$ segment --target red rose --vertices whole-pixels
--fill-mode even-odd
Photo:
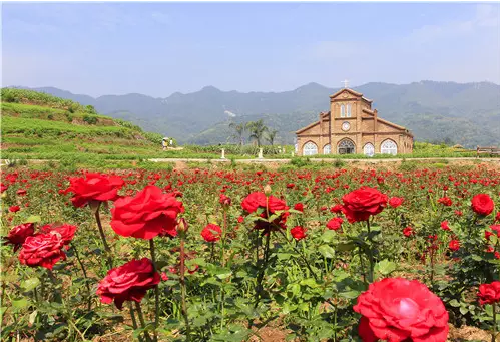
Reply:
[[[162,193],[161,189],[155,186],[146,186],[143,190],[138,192],[134,197],[124,197],[119,199],[114,202],[115,207],[111,209],[112,219],[110,224],[112,229],[119,235],[126,237],[134,237],[149,240],[163,232],[175,230],[177,215],[184,211],[182,203],[177,201],[174,196]]]
[[[451,230],[448,224],[449,224],[448,221],[443,221],[442,223],[441,221],[441,226],[442,230],[448,231],[452,231]]]
[[[268,197],[263,193],[255,192],[248,195],[241,203],[242,208],[249,214],[257,212],[258,209],[262,209],[260,216],[265,219],[268,219],[268,215],[274,214],[278,211],[284,211],[290,208],[286,206],[286,202],[273,196]],[[264,230],[263,234],[267,234],[270,231],[279,227],[286,229],[285,223],[289,214],[288,212],[284,212],[271,223],[260,220],[256,222],[255,229]]]
[[[495,221],[499,221],[500,223],[500,212],[497,212],[496,216],[495,217]]]
[[[75,207],[83,207],[90,201],[97,201],[101,202],[103,201],[114,200],[118,198],[117,191],[124,185],[124,181],[120,177],[103,175],[96,173],[88,173],[82,178],[69,178],[70,185],[66,192],[70,192],[75,195],[70,199]]]
[[[214,224],[208,224],[208,225],[204,227],[200,234],[206,242],[210,242],[212,243],[218,241],[220,238],[221,232],[221,228],[218,226]]]
[[[15,213],[19,211],[20,210],[20,206],[12,206],[8,208],[9,212],[11,212]]]
[[[342,212],[342,210],[343,206],[339,204],[336,205],[329,210],[333,213],[334,213],[338,214]]]
[[[412,237],[410,236],[414,235],[413,229],[411,227],[407,227],[403,229],[403,232],[404,236],[408,237]]]
[[[219,201],[219,202],[223,207],[227,207],[230,206],[231,202],[230,198],[229,198],[223,194],[220,194]]]
[[[443,198],[438,199],[438,203],[439,203],[445,206],[450,206],[452,205],[452,201],[451,199],[447,197],[443,197]]]
[[[301,203],[297,203],[294,207],[295,210],[302,212],[304,212],[304,205]]]
[[[60,236],[56,234],[40,234],[29,237],[27,237],[22,247],[19,257],[20,263],[32,267],[40,266],[51,270],[56,263],[61,259],[65,260],[66,256],[62,249],[64,243]]]
[[[153,271],[153,264],[147,257],[140,260],[133,260],[123,265],[108,271],[106,277],[100,281],[96,292],[101,298],[101,302],[108,304],[114,302],[115,306],[121,310],[124,301],[133,301],[140,303],[142,299],[148,290],[155,287],[160,281],[160,275]]]
[[[58,226],[54,226],[49,224],[44,226],[39,229],[43,233],[56,233],[60,234],[64,244],[67,245],[71,242],[77,229],[77,227],[72,225],[66,224],[65,224]]]
[[[26,240],[26,238],[34,235],[34,225],[31,223],[26,223],[16,226],[11,229],[6,237],[6,244],[10,244],[14,245],[14,252],[16,252]]]
[[[24,189],[20,189],[18,190],[17,190],[16,194],[21,196],[26,195],[27,191]]]
[[[483,216],[487,216],[493,212],[494,208],[494,203],[492,199],[486,194],[478,194],[472,198],[471,205],[473,211],[477,214]]]
[[[500,225],[492,225],[488,227],[493,231],[496,232],[497,237],[500,237]]]
[[[244,220],[245,219],[241,216],[240,215],[237,219],[238,224],[239,223],[242,223]]]
[[[0,183],[0,193],[2,193],[6,191],[7,189],[8,191],[8,186],[7,186],[2,183]]]
[[[379,214],[387,205],[388,197],[375,189],[367,187],[363,187],[345,195],[342,199],[344,203],[343,211],[350,223],[362,221],[367,221],[372,216]]]
[[[290,232],[292,233],[291,234],[295,240],[299,241],[305,238],[306,236],[306,231],[303,227],[299,226],[293,227]]]
[[[363,316],[359,326],[359,334],[364,342],[374,342],[379,340],[386,340],[390,342],[400,342],[407,339],[416,342],[446,342],[448,333],[448,314],[441,300],[423,284],[415,280],[411,281],[401,278],[387,278],[370,284],[368,291],[362,293],[353,309]]]
[[[342,224],[344,221],[342,218],[338,217],[332,219],[327,223],[327,227],[328,229],[336,231],[340,229]]]
[[[457,240],[451,240],[449,243],[449,249],[452,251],[458,251],[460,248],[460,242]]]
[[[389,201],[389,205],[394,208],[401,206],[405,199],[397,197],[391,197]]]
[[[481,284],[479,287],[478,297],[481,305],[488,304],[499,303],[500,301],[500,281],[495,281],[489,284]]]

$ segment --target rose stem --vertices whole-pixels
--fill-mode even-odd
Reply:
[[[129,300],[128,305],[129,309],[132,323],[132,325],[135,331],[138,328],[137,323],[133,309],[132,303]],[[141,336],[138,336],[138,338],[139,342],[142,342],[143,340]]]
[[[136,311],[140,322],[143,329],[145,328],[145,324],[144,319],[141,308],[140,303],[136,302],[135,303]],[[147,341],[151,341],[151,339],[148,332],[145,330],[144,329],[144,334],[146,338]]]
[[[369,272],[368,279],[371,284],[373,282],[374,272],[374,265],[373,254],[371,246],[370,246],[368,250],[369,264],[369,268],[370,266]],[[367,222],[368,234],[368,238],[371,242],[372,241],[370,237],[371,229],[369,219],[365,222]]]
[[[496,340],[496,321],[496,303],[494,303],[492,304],[493,322],[493,329],[491,342],[495,342]]]
[[[181,312],[184,319],[185,324],[186,328],[186,341],[190,341],[190,329],[186,305],[186,290],[184,276],[185,268],[184,261],[185,257],[184,250],[184,238],[185,230],[180,233],[180,275],[179,280],[181,291]]]
[[[111,253],[110,248],[106,241],[106,237],[103,230],[100,218],[99,211],[100,206],[101,202],[100,201],[96,208],[94,214],[101,238],[105,251],[108,265],[109,269],[113,269],[113,261],[111,257]]]
[[[57,302],[62,304],[62,297],[60,292],[58,288],[57,290],[57,282],[52,270],[48,269],[47,268],[47,273],[50,279],[54,286],[54,291],[55,299]]]
[[[155,317],[154,324],[153,341],[156,342],[157,340],[157,332],[159,313],[159,289],[157,284],[154,289],[155,295]],[[156,274],[157,272],[154,243],[153,239],[150,239],[150,252],[152,261],[153,269],[153,273]]]
[[[81,260],[78,252],[74,244],[72,243],[71,242],[71,247],[73,250],[75,254],[77,260],[79,264],[85,279],[85,282],[87,290],[88,299],[87,308],[89,312],[91,309],[91,293],[88,276],[87,275],[86,270]]]

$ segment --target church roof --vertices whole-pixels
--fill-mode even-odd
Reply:
[[[368,102],[372,102],[374,101],[363,96],[363,94],[352,89],[348,88],[344,88],[342,89],[341,89],[332,95],[330,95],[330,98],[334,98],[341,94],[342,92],[347,91],[356,96],[360,97]]]
[[[314,126],[319,124],[320,122],[321,121],[316,121],[307,126],[300,129],[295,132],[297,134],[299,134],[308,129],[314,127]]]

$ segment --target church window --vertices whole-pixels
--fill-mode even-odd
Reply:
[[[346,117],[351,117],[352,115],[351,109],[352,105],[351,104],[347,104],[347,110]]]
[[[304,153],[302,154],[307,155],[314,155],[318,153],[318,148],[316,144],[310,141],[305,144],[303,149]]]
[[[349,139],[344,139],[340,141],[338,145],[338,153],[341,154],[351,154],[355,153],[355,145],[353,141]]]
[[[386,140],[382,142],[381,147],[381,153],[385,154],[389,154],[396,155],[397,153],[397,145],[394,141],[390,139],[386,139]]]
[[[323,150],[323,154],[330,154],[331,152],[331,146],[332,145],[329,144],[325,145]]]
[[[371,157],[375,154],[375,149],[373,144],[371,143],[366,143],[364,147],[364,154]]]
[[[341,117],[345,117],[345,106],[346,105],[342,104],[340,110]]]

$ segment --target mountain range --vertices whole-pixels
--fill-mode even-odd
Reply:
[[[95,98],[87,95],[77,94],[53,87],[25,88],[40,91],[95,107],[98,112],[114,117],[131,121],[144,129],[175,137],[181,143],[209,144],[226,142],[232,133],[228,126],[229,122],[239,122],[252,121],[262,118],[268,126],[279,131],[278,143],[293,143],[296,130],[316,120],[320,111],[329,111],[329,96],[340,89],[327,87],[313,82],[290,91],[278,92],[254,92],[222,91],[212,86],[207,86],[198,91],[184,94],[177,92],[165,98],[158,98],[136,93],[121,95],[106,95]],[[443,140],[469,147],[480,145],[498,145],[500,141],[500,85],[489,82],[459,83],[451,82],[421,81],[408,84],[396,84],[373,82],[352,88],[373,101],[373,108],[377,108],[381,117],[406,127],[412,131],[416,140],[438,142]]]

